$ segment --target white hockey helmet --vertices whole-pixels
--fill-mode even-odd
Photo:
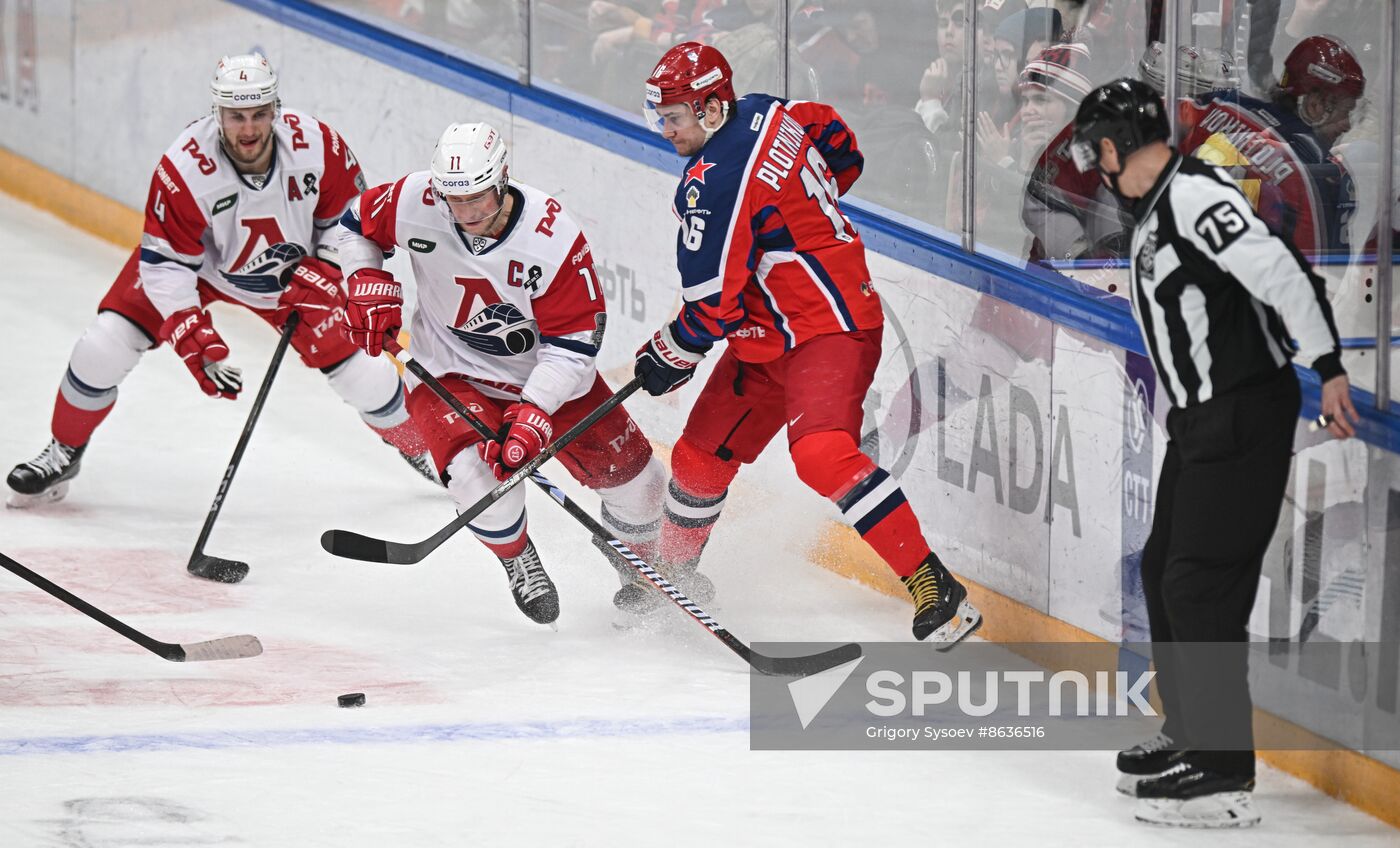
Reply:
[[[488,123],[464,123],[450,125],[439,138],[430,165],[433,189],[444,214],[451,218],[443,196],[473,195],[492,188],[496,189],[499,199],[504,200],[507,182],[508,150],[502,134]]]
[[[217,66],[211,81],[212,109],[217,116],[219,108],[245,108],[280,104],[278,96],[278,78],[268,60],[258,53],[222,57]]]
[[[1192,97],[1218,90],[1232,90],[1240,88],[1241,82],[1232,57],[1223,50],[1192,45],[1179,45],[1175,72],[1180,84],[1180,96]],[[1167,66],[1165,45],[1159,41],[1154,41],[1149,46],[1139,65],[1144,80],[1160,93],[1165,93]]]

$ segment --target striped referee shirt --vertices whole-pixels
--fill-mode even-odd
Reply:
[[[1191,407],[1240,387],[1267,380],[1294,357],[1291,338],[1297,338],[1297,356],[1316,370],[1324,381],[1343,373],[1338,336],[1323,282],[1292,244],[1271,232],[1224,170],[1175,152],[1149,193],[1135,203],[1131,277],[1132,309],[1160,378],[1175,407]]]

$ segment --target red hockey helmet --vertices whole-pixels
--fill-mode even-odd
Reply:
[[[736,99],[732,83],[733,75],[730,65],[720,51],[711,46],[692,41],[675,45],[664,54],[646,81],[646,97],[644,115],[653,130],[660,131],[661,123],[655,111],[658,106],[688,103],[698,118],[703,115],[706,100],[713,95],[727,103]]]
[[[1352,50],[1336,36],[1314,35],[1301,40],[1285,59],[1280,88],[1289,95],[1298,96],[1319,93],[1356,98],[1361,97],[1365,87],[1364,73]]]

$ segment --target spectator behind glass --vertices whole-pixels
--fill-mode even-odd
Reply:
[[[1365,76],[1352,51],[1335,37],[1314,35],[1300,42],[1286,58],[1280,81],[1265,101],[1226,88],[1202,93],[1178,102],[1179,123],[1184,129],[1181,151],[1229,169],[1262,220],[1306,254],[1350,251],[1350,220],[1356,209],[1355,183],[1332,147],[1349,130],[1365,89]],[[1188,78],[1196,86],[1220,83],[1212,66]],[[1365,157],[1367,147],[1359,145],[1353,148],[1352,157]],[[1226,73],[1226,84],[1234,82],[1232,73]],[[1145,74],[1150,82],[1161,74]]]
[[[924,71],[919,86],[920,98],[916,108],[929,131],[937,135],[952,115],[957,114],[960,97],[960,77],[963,63],[964,43],[964,0],[938,0],[935,4],[937,15],[936,33],[938,54]]]
[[[864,75],[863,61],[880,46],[879,33],[874,14],[854,0],[826,0],[826,2],[805,2],[798,4],[790,20],[789,33],[801,62],[811,68],[817,96],[841,110],[858,105],[864,101]]]
[[[978,61],[977,77],[976,110],[989,112],[1001,123],[1008,121],[1015,109],[1015,99],[1009,85],[1003,88],[997,75],[996,65],[995,32],[1008,19],[1026,13],[1026,0],[983,0],[978,9],[978,36],[975,54]]]
[[[1022,220],[1033,239],[1028,255],[1032,261],[1120,257],[1126,246],[1123,242],[1130,225],[1126,213],[1094,172],[1081,174],[1073,163],[1068,148],[1075,109],[1093,85],[1083,71],[1090,65],[1091,55],[1087,45],[1076,43],[1050,46],[1027,65],[1017,84],[1023,100],[1019,116],[1022,161],[1033,163],[1022,206]]]
[[[913,107],[918,99],[918,81],[924,58],[934,52],[934,11],[922,0],[885,0],[875,21],[880,50],[864,56],[859,69],[863,85],[862,102],[841,111],[855,132],[865,155],[865,169],[853,192],[862,199],[931,224],[942,226],[942,200],[947,162],[939,160],[932,136]]]
[[[1053,4],[1059,7],[1063,15],[1064,40],[1086,44],[1090,49],[1094,59],[1094,70],[1089,77],[1098,80],[1134,74],[1143,49],[1149,40],[1146,33],[1153,11],[1148,4],[1137,0],[1058,0]]]
[[[521,30],[521,19],[516,0],[446,0],[446,2],[429,4],[424,22],[426,33],[446,33],[447,40],[477,54],[518,67],[522,65],[525,47]]]
[[[991,119],[1001,123],[1009,121],[1018,108],[1015,84],[1027,63],[1047,47],[1060,41],[1062,36],[1062,17],[1057,9],[1044,7],[1038,7],[1018,12],[1007,17],[995,27],[990,53],[993,74],[1004,111],[999,112],[979,104],[979,111],[987,111]]]
[[[707,41],[723,53],[730,63],[733,73],[733,84],[737,90],[748,91],[775,90],[779,79],[779,70],[784,51],[779,39],[777,23],[783,4],[780,0],[730,0],[725,5],[710,12],[707,22],[715,32]],[[813,97],[803,63],[796,56],[789,68],[789,96],[798,100]]]
[[[650,3],[615,3],[608,0],[593,0],[588,7],[589,27],[598,32],[591,49],[592,69],[599,81],[602,99],[629,112],[635,107],[634,79],[647,72],[661,52],[673,44],[711,34],[707,19],[709,13],[723,5],[723,0],[654,0]]]

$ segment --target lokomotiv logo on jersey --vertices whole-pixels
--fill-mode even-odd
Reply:
[[[520,355],[529,351],[535,347],[538,338],[532,320],[528,318],[515,306],[505,303],[492,303],[473,315],[462,327],[449,327],[452,333],[474,350],[494,356],[504,357]]]
[[[308,254],[300,245],[287,242],[280,242],[265,249],[231,272],[222,272],[222,276],[231,284],[245,291],[262,294],[277,292],[284,289],[283,278],[288,270],[294,268],[298,262]]]
[[[282,277],[285,272],[307,255],[305,249],[300,245],[287,241],[276,218],[271,216],[243,218],[238,224],[249,233],[243,246],[227,271],[220,272],[228,283],[242,290],[257,294],[269,294],[283,289]],[[257,250],[260,244],[266,245],[261,251]]]

